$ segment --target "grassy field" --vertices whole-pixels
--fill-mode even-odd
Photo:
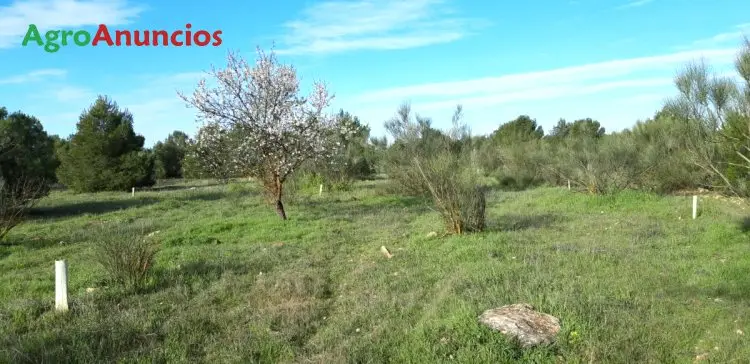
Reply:
[[[442,231],[439,217],[422,201],[381,194],[380,182],[366,182],[349,192],[301,192],[287,205],[290,220],[282,223],[250,184],[180,186],[153,192],[76,195],[58,191],[40,203],[31,220],[12,231],[8,239],[18,244],[0,247],[0,362],[177,362],[238,363],[258,362],[363,363],[498,363],[513,362],[558,363],[689,363],[699,357],[715,363],[747,362],[750,357],[750,235],[746,211],[729,201],[706,197],[701,199],[701,217],[692,221],[690,197],[661,197],[632,191],[602,198],[555,188],[543,188],[520,192],[494,192],[488,199],[488,232],[460,237],[427,237],[431,231]],[[152,277],[143,291],[133,293],[106,284],[104,269],[92,259],[92,243],[98,239],[116,239],[124,228],[135,232],[145,225],[161,245]],[[555,346],[522,351],[476,321],[484,309],[524,301],[561,319],[563,329]],[[69,262],[71,313],[64,315],[54,313],[54,260],[64,258]],[[378,250],[385,244],[395,256],[388,260]]]

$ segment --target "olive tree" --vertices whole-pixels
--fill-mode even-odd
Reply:
[[[301,94],[300,81],[293,66],[279,63],[273,51],[267,53],[257,48],[257,60],[252,66],[236,52],[229,52],[225,69],[212,68],[208,73],[214,82],[210,87],[205,78],[201,80],[191,96],[179,94],[188,106],[196,109],[199,122],[213,127],[204,129],[205,132],[232,133],[237,136],[237,142],[223,147],[232,149],[229,154],[234,158],[232,162],[244,175],[253,177],[262,183],[275,205],[276,210],[281,219],[287,219],[282,201],[284,181],[305,161],[318,158],[326,158],[336,146],[336,142],[332,142],[331,134],[348,135],[348,131],[336,131],[337,125],[334,118],[324,112],[334,97],[322,82],[314,82],[310,95],[306,97]]]

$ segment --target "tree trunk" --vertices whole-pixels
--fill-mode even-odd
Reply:
[[[281,202],[282,194],[282,190],[283,184],[278,173],[273,177],[275,178],[276,206],[276,211],[279,216],[282,220],[286,220],[287,218],[282,201]]]

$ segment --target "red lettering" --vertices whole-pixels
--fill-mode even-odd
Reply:
[[[220,30],[213,32],[213,36],[214,42],[211,44],[214,46],[219,46],[222,44],[222,40],[221,37],[222,31]]]
[[[114,44],[110,35],[108,29],[105,24],[100,24],[92,42],[92,46],[97,46],[99,42],[99,41],[103,41],[107,43],[108,46],[112,46]]]
[[[185,45],[187,46],[191,46],[192,33],[189,29],[191,29],[192,25],[189,23],[186,24],[186,29],[188,29],[185,33],[186,34],[185,39],[186,37],[186,41]]]
[[[165,46],[169,46],[169,36],[168,32],[164,31],[153,31],[151,32],[152,38],[152,45],[156,47],[160,43]],[[163,41],[159,42],[157,36],[161,36],[162,40]]]
[[[193,36],[193,42],[198,46],[203,47],[209,44],[211,40],[211,34],[205,30],[201,30],[196,32]],[[203,38],[202,40],[199,38]]]
[[[137,30],[135,31],[134,32],[134,43],[137,47],[138,46],[150,45],[150,42],[149,31],[143,31],[141,32]],[[143,33],[143,40],[140,39],[139,34]]]
[[[121,46],[123,42],[122,39],[124,35],[125,41],[125,45],[127,46],[131,46],[131,32],[126,30],[124,31],[117,30],[116,32],[115,30],[115,36],[116,40],[115,43],[117,46]]]
[[[177,36],[181,35],[184,32],[180,30],[173,32],[170,38],[172,45],[176,46],[178,47],[183,46],[183,42],[177,40]]]

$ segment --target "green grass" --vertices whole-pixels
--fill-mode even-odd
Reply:
[[[0,246],[0,362],[141,362],[272,363],[283,362],[506,363],[515,362],[554,363],[686,363],[703,354],[712,362],[745,362],[750,356],[750,238],[748,212],[727,201],[702,198],[700,218],[690,219],[691,197],[662,197],[631,191],[608,197],[590,196],[555,188],[493,193],[488,199],[488,232],[461,237],[427,238],[429,231],[442,231],[439,216],[419,200],[380,194],[379,182],[367,182],[348,192],[301,192],[287,206],[290,221],[282,222],[251,185],[172,187],[149,192],[78,195],[58,191],[43,201],[30,219],[7,236],[12,245]],[[91,259],[96,240],[122,226],[147,226],[161,246],[152,276],[143,290],[135,292],[108,285],[104,268]],[[485,309],[524,301],[561,319],[563,329],[555,346],[523,350],[477,323],[477,316]],[[67,315],[54,313],[54,260],[63,258],[69,261],[71,311]],[[378,250],[385,244],[395,256],[387,260]]]

